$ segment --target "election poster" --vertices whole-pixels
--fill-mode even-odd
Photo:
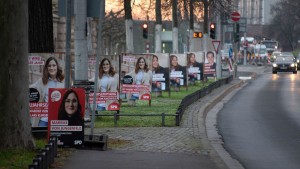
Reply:
[[[58,145],[66,147],[75,147],[82,146],[84,142],[84,124],[85,102],[85,90],[82,88],[69,88],[71,89],[63,88],[49,88],[49,102],[48,100],[49,107],[49,114],[48,119],[49,117],[48,130],[48,136],[54,135],[58,137]]]

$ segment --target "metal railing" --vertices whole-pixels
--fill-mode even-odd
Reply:
[[[58,140],[56,136],[51,136],[49,140],[48,144],[46,144],[44,148],[42,148],[38,154],[33,158],[33,162],[28,167],[28,169],[48,169],[51,163],[52,164],[54,162],[54,158],[57,157],[57,140]]]
[[[182,118],[183,114],[187,107],[199,99],[205,96],[210,93],[215,89],[223,85],[227,84],[233,80],[233,76],[232,75],[226,78],[222,79],[221,79],[217,81],[212,83],[206,87],[202,88],[202,89],[190,94],[183,98],[176,112],[177,116],[176,117],[176,126],[179,126]]]
[[[114,118],[114,126],[117,127],[117,122],[120,116],[142,116],[140,117],[147,116],[161,116],[162,118],[162,127],[166,126],[165,125],[165,117],[168,116],[175,116],[177,118],[178,115],[176,114],[168,114],[164,113],[158,114],[123,114],[115,113],[113,114],[98,114],[95,116],[113,116]]]
[[[175,118],[175,125],[178,126],[179,126],[184,112],[187,107],[199,99],[205,96],[210,93],[215,89],[223,85],[227,84],[233,80],[233,76],[231,75],[226,78],[218,80],[218,81],[212,83],[206,87],[202,88],[202,89],[190,94],[183,98],[175,114],[168,114],[164,113],[158,114],[120,114],[119,112],[112,114],[96,114],[96,116],[113,116],[114,118],[114,126],[117,127],[117,122],[120,116],[161,116],[162,118],[162,125],[164,128],[165,124],[165,117],[168,116],[174,116]]]

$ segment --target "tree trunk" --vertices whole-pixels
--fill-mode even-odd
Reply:
[[[88,61],[87,36],[86,32],[87,16],[87,0],[75,0],[74,2],[75,8],[74,6],[75,18],[75,28],[74,32],[75,38],[74,36],[75,47],[74,52],[75,50],[75,80],[88,80]]]
[[[172,37],[174,38],[172,38],[173,44],[173,53],[178,53],[178,24],[177,9],[178,1],[176,0],[172,0],[172,12],[173,26],[172,35],[173,33]]]
[[[194,32],[194,7],[193,3],[194,5],[194,0],[190,0],[190,22],[188,23],[190,23],[189,27],[190,25],[189,32],[189,41],[190,39],[189,47],[189,51],[192,52],[195,50],[194,47],[194,40],[193,36]]]
[[[29,7],[28,5],[29,11],[29,52],[32,53],[54,52],[53,33],[53,28],[52,7],[52,0],[29,0]]]
[[[127,47],[126,52],[128,53],[132,53],[134,52],[133,41],[133,28],[132,13],[131,4],[131,0],[124,0],[125,17],[126,36],[126,49]]]
[[[156,17],[155,34],[155,53],[161,53],[161,39],[162,23],[161,6],[161,0],[156,0]]]
[[[24,0],[10,0],[8,1],[0,1],[0,17],[1,15],[0,24],[0,29],[1,33],[0,46],[1,59],[0,66],[0,115],[0,151],[5,149],[14,148],[22,148],[31,149],[34,147],[34,143],[32,135],[29,114],[29,85],[28,78],[29,80],[28,69],[28,27],[28,1]]]

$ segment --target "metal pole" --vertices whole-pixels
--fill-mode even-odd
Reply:
[[[102,53],[102,25],[105,13],[105,0],[101,0],[100,5],[100,9],[99,18],[98,27],[97,34],[98,32],[97,39],[97,50],[96,63],[96,67],[94,88],[93,105],[92,111],[91,128],[90,132],[91,131],[90,135],[93,135],[94,131],[95,112],[96,110],[96,95],[98,91],[98,85],[99,67],[100,57]]]
[[[70,67],[71,61],[71,52],[70,54],[71,48],[70,50],[71,46],[71,15],[72,9],[71,11],[72,3],[74,1],[70,0],[66,0],[66,53],[65,70],[66,71],[65,74],[66,74],[65,81],[65,88],[70,88],[70,71],[71,65]]]
[[[247,57],[247,52],[246,39],[246,32],[244,32],[244,46],[243,44],[244,52],[244,65],[246,65]]]
[[[237,78],[237,45],[238,43],[235,39],[235,37],[233,38],[234,40],[234,44],[233,42],[234,46],[233,44],[234,50],[234,77]],[[236,35],[237,31],[236,33],[236,25],[238,24],[234,23],[234,32],[233,30],[234,34],[234,37]]]

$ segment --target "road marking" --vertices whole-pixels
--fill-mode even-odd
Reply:
[[[248,77],[239,77],[239,79],[244,80],[249,80],[253,78],[250,76],[246,76]]]

